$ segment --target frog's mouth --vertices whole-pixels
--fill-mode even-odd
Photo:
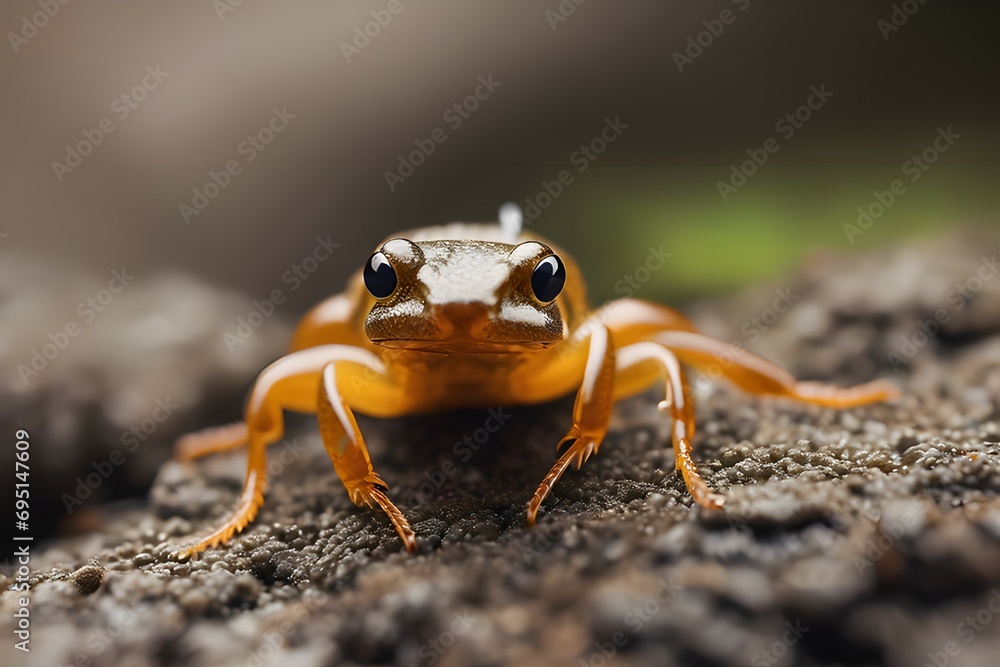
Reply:
[[[388,331],[366,332],[372,343],[386,348],[410,350],[441,354],[482,355],[523,354],[547,349],[563,338],[563,331],[555,331],[518,322],[511,322],[492,313],[490,309],[480,303],[451,303],[432,308],[430,316],[422,320],[420,327],[397,324]],[[393,335],[396,329],[402,332],[398,335]]]
[[[384,348],[409,350],[441,354],[470,355],[499,354],[513,354],[545,350],[551,347],[556,341],[494,341],[479,339],[408,340],[392,339],[372,340],[372,343]]]

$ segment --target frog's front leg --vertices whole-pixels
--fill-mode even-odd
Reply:
[[[563,347],[554,349],[550,354],[554,355],[543,369],[536,369],[527,376],[535,387],[525,386],[525,395],[552,390],[553,386],[578,378],[582,365],[583,379],[575,400],[572,425],[568,433],[557,445],[557,451],[565,445],[569,445],[534,493],[527,510],[527,524],[534,525],[540,505],[572,462],[577,469],[598,449],[606,434],[611,414],[614,397],[615,351],[613,339],[607,328],[600,323],[588,328],[587,334],[563,343]]]
[[[659,406],[672,420],[671,431],[677,466],[689,491],[698,504],[715,509],[723,507],[723,497],[713,492],[703,480],[693,459],[691,443],[694,433],[694,412],[689,389],[677,358],[664,346],[652,342],[632,344],[616,351],[613,336],[601,319],[593,318],[580,329],[590,333],[586,338],[567,341],[564,348],[552,351],[557,356],[542,368],[533,369],[537,392],[579,376],[579,368],[583,364],[583,380],[574,405],[573,426],[558,446],[573,441],[543,481],[529,503],[527,521],[529,526],[534,524],[540,505],[572,462],[578,468],[598,448],[606,433],[613,405],[637,380],[647,387],[656,376],[666,373],[665,398]],[[525,394],[534,398],[529,387],[524,387]]]
[[[311,413],[317,412],[317,401],[323,369],[332,363],[350,364],[355,368],[368,369],[368,373],[374,375],[384,370],[381,361],[371,353],[355,347],[342,345],[323,345],[287,355],[270,365],[257,377],[245,411],[245,438],[248,448],[248,467],[242,491],[235,510],[220,527],[194,544],[179,550],[175,555],[181,558],[189,557],[203,550],[223,544],[253,520],[262,504],[266,483],[266,446],[281,438],[284,432],[283,410]],[[229,437],[235,441],[243,433],[231,433]]]
[[[318,418],[322,439],[338,475],[346,488],[351,499],[357,506],[380,507],[387,515],[409,554],[415,553],[417,546],[414,532],[406,519],[387,496],[388,487],[373,469],[368,451],[349,404],[349,399],[363,393],[368,395],[366,399],[395,405],[403,400],[402,389],[389,378],[384,365],[377,369],[377,375],[373,376],[364,369],[333,362],[325,368],[318,392]]]

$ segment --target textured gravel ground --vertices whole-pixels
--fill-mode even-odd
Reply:
[[[7,434],[25,428],[37,444],[30,468],[33,487],[47,491],[32,498],[32,527],[36,538],[48,537],[58,529],[64,532],[92,530],[96,519],[93,509],[100,501],[144,494],[162,462],[169,458],[171,441],[188,431],[200,428],[221,414],[237,415],[250,378],[281,352],[291,331],[278,312],[231,352],[223,340],[252,309],[250,297],[214,290],[190,277],[169,274],[147,275],[126,266],[116,270],[123,277],[107,289],[111,275],[87,275],[50,263],[6,257],[0,265],[0,379],[0,432]],[[101,476],[99,484],[86,484],[86,477],[95,473],[94,463],[101,467],[114,466],[114,473]],[[0,493],[9,498],[11,477],[0,478]],[[13,451],[5,447],[1,465],[13,467]],[[3,521],[0,537],[8,538],[12,527]],[[81,504],[70,502],[70,514],[64,496],[75,497]]]
[[[420,555],[408,557],[382,515],[353,507],[334,475],[310,420],[296,420],[289,438],[271,448],[272,485],[262,514],[247,532],[190,564],[169,561],[169,548],[219,519],[239,492],[244,457],[235,454],[163,467],[144,506],[110,506],[100,529],[34,553],[31,656],[13,650],[10,628],[17,594],[0,595],[0,663],[41,665],[561,665],[604,665],[610,652],[623,665],[785,665],[998,666],[1000,653],[1000,280],[990,275],[970,284],[997,239],[957,238],[862,256],[810,258],[794,277],[691,310],[706,330],[771,356],[805,378],[855,382],[885,375],[905,389],[901,401],[841,413],[742,395],[722,384],[696,383],[699,430],[695,449],[706,479],[730,498],[725,513],[694,508],[673,465],[667,431],[652,394],[621,403],[602,451],[579,472],[567,473],[532,531],[523,526],[524,505],[554,459],[554,445],[568,427],[572,401],[502,411],[503,425],[475,451],[462,441],[485,427],[489,411],[388,421],[360,420],[379,470],[419,534]],[[914,334],[942,308],[950,317],[925,344]],[[770,313],[776,289],[789,290],[794,303],[785,313]],[[962,284],[971,298],[948,298]]]

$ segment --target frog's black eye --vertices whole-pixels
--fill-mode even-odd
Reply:
[[[547,303],[553,301],[560,293],[564,286],[566,278],[565,266],[556,255],[550,255],[539,262],[534,269],[531,278],[531,284],[534,295],[540,302]]]
[[[378,299],[385,299],[395,291],[397,284],[397,275],[383,252],[376,252],[371,256],[364,269],[363,276],[365,285],[370,294]]]

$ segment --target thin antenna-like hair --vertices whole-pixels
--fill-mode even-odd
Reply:
[[[521,208],[515,203],[511,202],[507,202],[500,207],[499,214],[499,224],[504,235],[508,238],[510,243],[516,243],[520,235],[523,224],[523,214]]]

